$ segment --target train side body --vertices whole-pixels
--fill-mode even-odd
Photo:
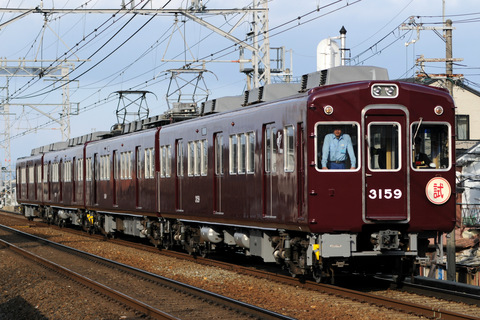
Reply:
[[[162,217],[198,220],[235,225],[254,226],[265,228],[284,228],[308,231],[304,195],[298,193],[299,170],[294,165],[286,170],[285,166],[286,156],[283,150],[284,132],[285,128],[296,130],[306,125],[306,95],[295,98],[247,108],[237,111],[164,127],[160,133],[159,146],[172,146],[173,154],[172,172],[170,176],[160,178],[160,203],[159,212]],[[305,167],[303,162],[299,167]]]
[[[151,129],[136,133],[115,137],[85,144],[85,159],[87,167],[85,173],[86,187],[85,185],[86,199],[85,206],[87,210],[117,213],[144,214],[155,217],[156,210],[155,173],[156,175],[155,163],[156,159],[155,140],[159,129]]]

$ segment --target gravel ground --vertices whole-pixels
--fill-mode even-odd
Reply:
[[[63,319],[137,319],[135,314],[122,306],[99,295],[74,282],[44,268],[9,250],[0,247],[0,268],[3,274],[0,278],[1,295],[0,302],[0,319],[26,319],[30,320]]]
[[[232,272],[147,252],[142,252],[103,241],[98,241],[88,237],[78,236],[46,228],[23,227],[22,230],[70,246],[183,282],[296,318],[308,320],[329,319],[366,319],[370,320],[399,319],[419,319],[419,317],[398,313],[394,311],[307,290],[239,274]],[[6,313],[2,310],[18,307],[19,312],[25,308],[35,308],[41,317],[36,319],[79,319],[75,316],[67,316],[72,312],[83,311],[81,319],[120,319],[116,316],[101,315],[93,310],[90,297],[95,294],[88,292],[84,293],[68,290],[68,286],[58,286],[59,280],[50,278],[41,272],[29,272],[24,259],[12,257],[13,253],[8,253],[8,250],[1,250],[0,263],[2,270],[2,295],[0,301],[0,319],[19,319],[18,314]],[[83,305],[76,307],[77,300],[85,300]],[[129,313],[120,317],[125,319],[135,316]],[[0,223],[4,223],[1,217]]]

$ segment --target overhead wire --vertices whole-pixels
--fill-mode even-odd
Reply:
[[[298,27],[305,24],[318,19],[326,15],[330,14],[355,3],[362,1],[363,0],[358,0],[351,3],[348,3],[344,6],[328,12],[319,16],[305,21],[306,20],[301,21],[301,19],[335,4],[344,1],[342,0],[338,0],[322,7],[308,12],[294,19],[292,19],[282,24],[271,29],[271,30],[275,30],[292,23],[296,21],[296,25],[280,31],[271,36],[276,36],[282,33]],[[234,44],[225,48],[217,51],[208,55],[203,58],[197,60],[197,61],[210,59],[213,60],[213,56],[216,56],[222,53],[221,57],[228,55],[238,50]],[[156,83],[160,81],[164,81],[168,78],[159,79],[154,77],[137,85],[131,88],[134,89],[139,87],[143,87],[147,86],[147,84],[151,85]],[[98,105],[98,103],[91,105],[91,109]],[[187,67],[191,64],[188,64],[184,67]],[[231,51],[226,52],[229,48]],[[107,100],[102,102],[107,103]]]
[[[119,19],[115,20],[116,14],[113,14],[111,17],[102,23],[92,31],[75,44],[74,48],[68,50],[60,57],[51,62],[50,65],[45,68],[47,70],[51,70],[56,68],[71,57],[85,46],[111,27],[117,22],[121,20]],[[39,81],[42,77],[42,75],[38,75],[40,76],[32,78],[25,84],[10,95],[8,99],[21,98],[26,98],[19,96],[14,96]],[[113,19],[113,23],[105,27],[105,29],[102,29],[108,22]],[[54,85],[54,83],[48,86],[49,87]],[[122,17],[126,15],[126,13],[121,16]],[[121,11],[120,8],[117,13]],[[86,63],[85,61],[80,64]]]

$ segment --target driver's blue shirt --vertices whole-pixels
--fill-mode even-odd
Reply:
[[[347,160],[347,152],[350,159],[351,167],[356,167],[356,159],[353,148],[351,138],[348,134],[343,134],[338,138],[336,138],[335,134],[331,133],[325,136],[323,145],[322,150],[322,159],[321,161],[322,167],[327,167],[327,162],[331,161],[333,162],[337,161],[342,162]]]

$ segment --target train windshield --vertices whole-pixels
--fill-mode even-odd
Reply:
[[[450,148],[450,128],[448,124],[444,124],[419,122],[412,123],[411,131],[412,145],[411,144],[412,156],[412,167],[419,170],[430,169],[449,169],[451,161]]]
[[[316,126],[316,136],[317,158],[316,165],[317,169],[322,170],[330,169],[331,170],[358,169],[359,167],[358,147],[359,127],[357,123],[335,123],[330,122],[326,123],[318,123]]]
[[[379,123],[371,122],[368,129],[369,135],[369,159],[368,163],[370,170],[400,170],[400,124],[395,122],[393,123]]]

